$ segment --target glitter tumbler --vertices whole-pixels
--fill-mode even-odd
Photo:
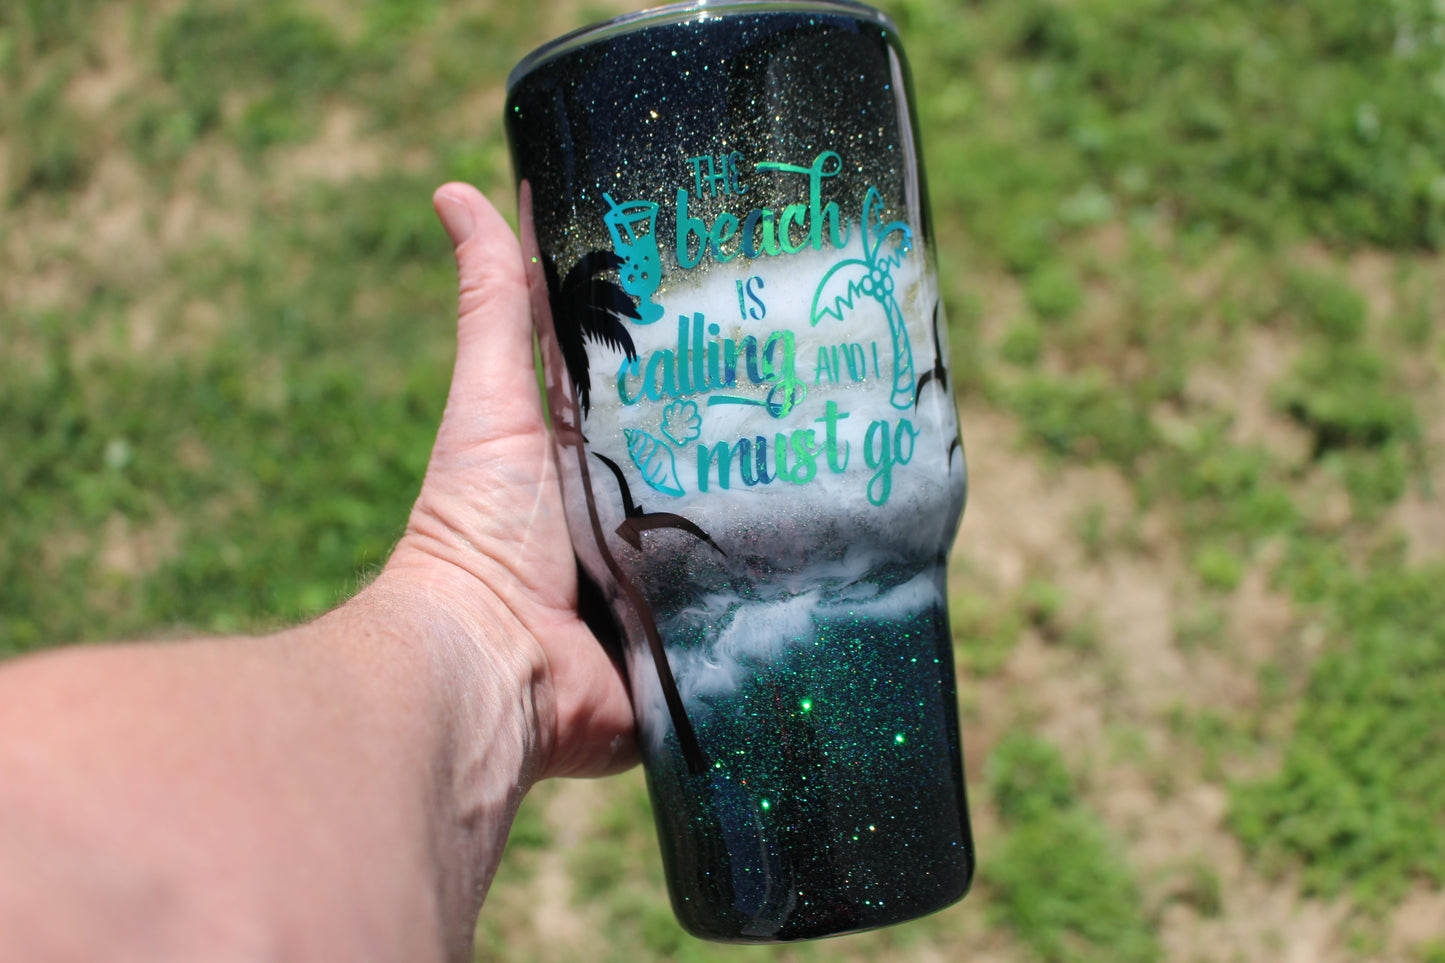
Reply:
[[[518,183],[520,222],[568,519],[578,559],[619,625],[672,905],[688,931],[711,940],[764,943],[826,936],[891,924],[942,908],[968,890],[974,859],[964,792],[944,563],[964,508],[966,472],[947,364],[947,342],[905,61],[893,24],[880,12],[846,0],[707,0],[631,14],[563,37],[528,56],[510,75],[505,119]]]

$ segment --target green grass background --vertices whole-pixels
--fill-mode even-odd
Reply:
[[[526,807],[478,934],[481,959],[957,959],[1108,961],[1273,959],[1292,942],[1293,913],[1328,906],[1330,958],[1441,961],[1445,944],[1402,923],[1401,907],[1430,904],[1445,884],[1445,550],[1440,493],[1445,411],[1445,8],[1436,0],[886,0],[913,61],[963,420],[1004,426],[1008,455],[1067,490],[1070,478],[1108,476],[1119,484],[1057,533],[1058,554],[1011,583],[968,552],[968,520],[955,573],[955,631],[983,867],[976,894],[960,908],[879,934],[765,952],[712,947],[680,934],[663,897],[645,796],[636,775],[585,788],[545,786]],[[553,34],[631,8],[626,2],[340,0],[0,0],[0,656],[97,639],[265,629],[319,613],[348,595],[385,560],[417,489],[450,374],[454,285],[450,252],[427,199],[444,179],[470,179],[511,212],[510,173],[500,126],[502,80],[514,61]],[[1186,665],[1231,667],[1247,683],[1227,702],[1174,699],[1163,709],[1110,720],[1110,744],[1082,751],[1045,724],[1054,707],[1014,685],[1029,653],[1127,703],[1129,677],[1079,579],[1133,562],[1169,572],[1174,630],[1165,643]],[[1143,852],[1110,786],[1138,775],[1161,807],[1187,791],[1216,791],[1227,801],[1217,829],[1245,865],[1185,844],[1165,862]],[[1203,938],[1249,910],[1239,880],[1282,894],[1290,910],[1255,939],[1215,944]],[[1232,613],[1243,592],[1261,583],[1290,613],[1279,636],[1244,638]],[[551,933],[533,918],[538,901],[573,921]]]

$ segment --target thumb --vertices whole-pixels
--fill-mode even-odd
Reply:
[[[441,186],[434,194],[433,205],[454,246],[459,278],[459,313],[457,355],[445,421],[461,421],[470,446],[497,438],[524,434],[545,428],[533,361],[533,338],[523,257],[515,235],[495,207],[473,186],[454,182]]]

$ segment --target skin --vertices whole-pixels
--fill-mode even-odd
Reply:
[[[577,584],[551,446],[535,381],[526,279],[517,240],[495,209],[467,184],[439,188],[433,203],[455,247],[460,283],[458,346],[453,382],[425,479],[403,537],[379,577],[353,599],[311,623],[272,636],[65,648],[0,665],[0,959],[44,961],[468,960],[475,921],[520,800],[536,781],[550,776],[601,776],[635,761],[632,714],[622,679],[577,612]]]

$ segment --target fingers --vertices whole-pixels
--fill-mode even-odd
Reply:
[[[594,775],[627,767],[635,757],[630,703],[617,669],[576,614],[576,572],[567,532],[554,455],[536,379],[527,268],[518,239],[496,209],[471,185],[449,182],[434,193],[434,208],[454,247],[460,285],[457,355],[452,385],[433,457],[409,532],[432,540],[432,552],[443,551],[490,588],[543,649],[554,694],[557,741],[548,774]],[[526,222],[527,193],[524,185],[521,201]]]
[[[448,404],[449,415],[455,410],[466,424],[469,443],[476,444],[493,438],[520,435],[542,430],[545,424],[536,385],[528,293],[522,255],[516,238],[506,221],[475,187],[454,181],[439,188],[432,199],[437,213],[454,246],[460,287],[457,359]]]

